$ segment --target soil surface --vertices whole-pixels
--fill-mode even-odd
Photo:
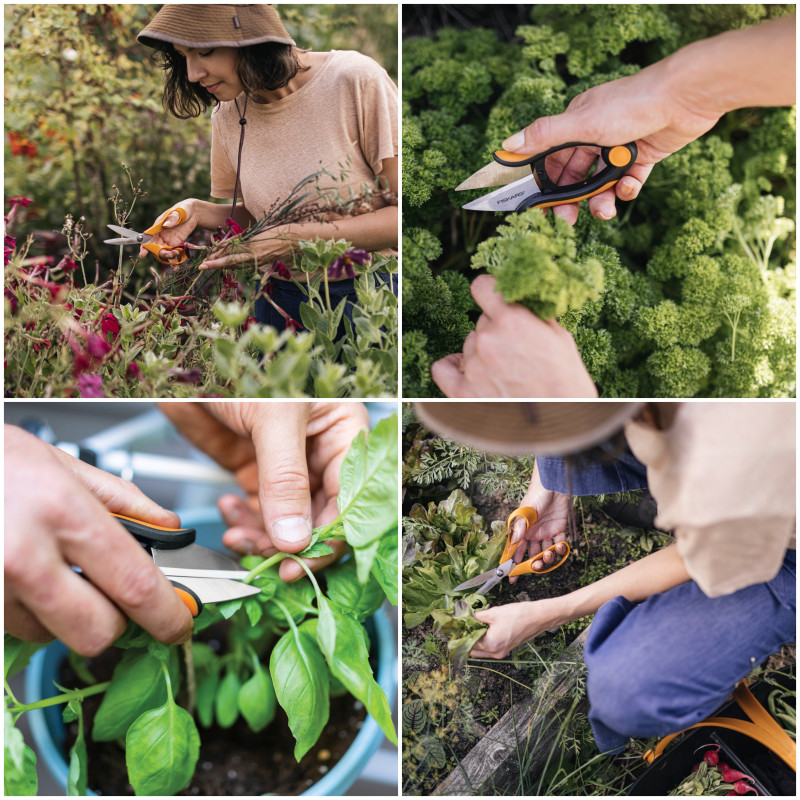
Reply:
[[[366,718],[364,706],[350,695],[331,698],[329,721],[316,744],[298,763],[293,754],[295,741],[288,726],[286,715],[280,707],[274,721],[263,731],[254,734],[241,718],[231,728],[223,729],[216,725],[199,729],[201,740],[199,760],[192,780],[179,795],[217,796],[274,794],[279,795],[297,795],[305,791],[324,776],[341,758],[352,743]],[[94,742],[88,734],[87,741],[90,789],[101,795],[134,795],[133,787],[128,783],[124,749],[115,742]],[[110,649],[89,663],[89,668],[98,681],[109,680],[122,651]],[[94,717],[101,703],[102,695],[87,697],[83,704],[86,730],[91,731]],[[60,672],[60,685],[75,687],[84,685],[65,660]],[[77,721],[66,726],[64,753],[68,752],[77,735]]]

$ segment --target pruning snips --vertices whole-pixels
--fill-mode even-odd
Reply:
[[[526,506],[516,509],[507,519],[508,537],[501,557],[501,561],[498,567],[483,573],[456,586],[454,590],[459,591],[478,587],[477,594],[485,594],[502,580],[508,577],[531,574],[544,574],[552,571],[563,565],[570,553],[569,543],[563,542],[552,545],[533,557],[516,564],[513,557],[519,547],[525,547],[527,540],[523,537],[514,543],[513,538],[512,521],[518,517],[524,517],[528,528],[535,523],[537,518],[537,513],[535,509]],[[533,565],[537,561],[541,561],[543,554],[548,551],[552,551],[560,559],[545,569],[534,569]],[[558,554],[555,549],[559,544],[563,544],[567,550],[562,554]]]
[[[152,237],[162,231],[164,221],[172,212],[178,212],[179,216],[178,225],[186,221],[187,213],[182,207],[175,207],[166,212],[159,221],[141,233],[119,226],[110,224],[106,227],[119,234],[121,238],[109,239],[105,240],[105,244],[116,245],[135,245],[146,248],[161,264],[173,266],[180,264],[187,259],[185,246],[181,245],[171,247],[154,243]],[[161,258],[161,250],[175,250],[182,249],[180,256],[176,259]]]
[[[501,187],[463,206],[464,209],[482,211],[513,211],[520,212],[533,207],[545,208],[568,203],[575,203],[598,194],[615,185],[629,170],[637,158],[638,150],[635,143],[606,147],[585,143],[571,142],[534,155],[513,153],[508,151],[495,151],[492,162],[477,171],[458,186],[455,190],[464,190],[497,186]],[[546,158],[556,152],[577,147],[590,147],[599,150],[600,161],[591,175],[580,181],[565,185],[557,185],[548,175],[546,168]]]
[[[261,592],[258,587],[241,582],[249,573],[241,568],[235,561],[225,555],[195,544],[196,530],[192,528],[169,529],[117,514],[111,515],[122,524],[150,554],[155,564],[170,581],[183,602],[195,618],[201,612],[204,603],[215,603],[242,598]]]

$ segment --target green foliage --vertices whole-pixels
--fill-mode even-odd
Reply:
[[[96,740],[125,740],[129,780],[138,795],[158,796],[178,793],[192,777],[199,754],[200,736],[196,725],[229,728],[241,715],[253,732],[272,724],[278,703],[283,707],[296,740],[295,754],[298,761],[316,742],[328,720],[330,691],[343,687],[363,703],[391,741],[397,741],[388,698],[374,678],[369,661],[369,642],[363,622],[387,598],[397,602],[396,450],[397,416],[379,421],[368,437],[362,430],[341,463],[339,516],[326,526],[315,529],[311,546],[297,556],[279,553],[269,559],[247,556],[242,564],[251,570],[246,580],[262,590],[253,597],[204,608],[195,625],[195,632],[224,619],[230,619],[227,652],[217,654],[206,644],[195,642],[182,646],[192,652],[184,666],[194,691],[195,716],[176,702],[181,672],[179,648],[164,646],[132,622],[116,644],[124,653],[109,682],[72,690],[63,689],[61,695],[26,705],[7,693],[5,700],[5,794],[35,794],[35,757],[14,725],[20,714],[44,704],[68,703],[68,720],[79,719],[79,735],[70,755],[69,789],[77,791],[86,786],[86,758],[81,706],[85,697],[105,692],[90,735]],[[303,560],[321,541],[344,539],[356,554],[329,570],[327,597]],[[286,584],[278,575],[279,562],[290,557],[303,565],[309,579]],[[6,674],[26,648],[12,637],[6,641]]]
[[[404,43],[404,242],[414,285],[404,306],[404,389],[406,396],[437,396],[428,372],[432,361],[459,350],[478,313],[444,290],[442,275],[470,275],[469,266],[496,274],[500,291],[507,300],[520,301],[544,318],[554,317],[571,332],[602,397],[782,397],[796,394],[793,327],[788,322],[795,312],[795,109],[750,109],[729,113],[712,131],[655,166],[637,200],[620,206],[615,221],[595,221],[584,207],[573,232],[533,210],[517,216],[460,211],[461,206],[486,190],[456,193],[453,187],[489,161],[503,139],[540,117],[560,113],[576,95],[590,87],[634,73],[693,41],[791,12],[791,5],[537,5],[530,7],[531,24],[517,28],[518,44],[505,45],[490,31],[441,30],[430,37]],[[448,75],[443,64],[482,64],[481,79],[469,71],[470,94],[464,95],[462,83],[433,79],[439,61],[439,77]]]

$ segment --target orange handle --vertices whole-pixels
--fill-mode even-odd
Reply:
[[[161,257],[160,252],[164,249],[173,250],[178,248],[161,245],[150,242],[143,245],[144,249],[148,250],[161,264],[173,266],[180,264],[187,259],[186,250],[182,250],[180,257],[176,259],[169,260]],[[177,225],[183,224],[187,217],[187,212],[181,207],[175,207],[165,212],[160,221],[155,223],[149,228],[144,231],[145,234],[153,236],[162,231],[164,222],[171,213],[177,212],[179,217]]]
[[[202,610],[203,604],[197,595],[185,586],[175,581],[171,581],[174,589],[184,604],[190,611],[193,617],[197,617]]]
[[[569,556],[571,551],[568,542],[559,542],[547,548],[537,555],[527,560],[522,562],[512,569],[508,576],[515,576],[525,574],[545,574],[554,570],[561,566]],[[547,569],[533,570],[533,564],[535,561],[540,560],[545,552],[552,551],[555,553],[555,549],[560,543],[566,547],[566,551],[563,555],[563,557]]]
[[[524,540],[524,538],[516,542],[512,542],[512,531],[511,524],[514,519],[518,517],[524,517],[527,523],[527,527],[532,526],[536,521],[538,517],[538,513],[533,507],[525,506],[517,509],[510,514],[507,520],[508,538],[501,557],[501,564],[513,556],[517,548]]]

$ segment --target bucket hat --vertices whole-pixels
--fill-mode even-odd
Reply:
[[[533,453],[544,455],[567,455],[579,452],[599,443],[618,431],[644,407],[645,403],[600,401],[578,402],[441,402],[417,402],[415,406],[420,421],[434,431],[480,450],[514,456],[529,455]]]
[[[147,47],[158,47],[165,42],[192,48],[243,47],[266,42],[295,45],[294,40],[289,35],[273,6],[268,4],[237,5],[219,4],[165,4],[136,39]]]

